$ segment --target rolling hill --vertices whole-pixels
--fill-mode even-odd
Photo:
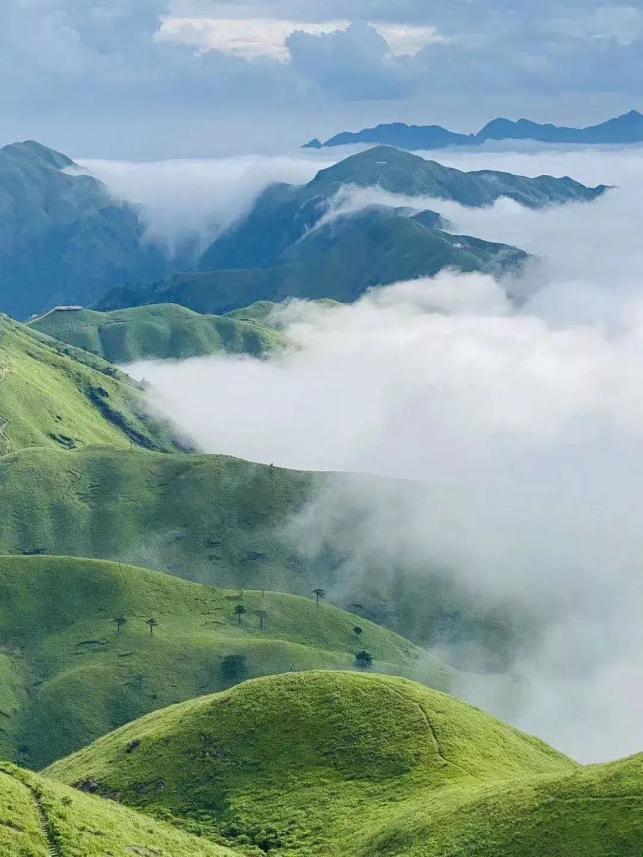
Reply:
[[[108,559],[158,569],[186,579],[217,586],[286,591],[309,596],[314,587],[325,587],[329,599],[342,604],[361,603],[364,615],[422,644],[446,644],[458,663],[466,664],[471,657],[493,669],[506,668],[533,627],[510,606],[503,610],[464,590],[445,571],[378,565],[374,559],[363,569],[360,557],[341,553],[333,543],[325,543],[312,555],[290,526],[318,491],[331,484],[350,493],[356,479],[371,492],[389,492],[396,502],[403,487],[383,480],[292,471],[214,455],[159,454],[142,450],[121,450],[102,447],[65,451],[58,449],[28,449],[0,458],[0,507],[10,510],[0,525],[0,554],[67,555]],[[403,490],[414,491],[410,483]]]
[[[156,246],[145,240],[145,226],[136,207],[113,199],[105,185],[88,175],[81,173],[71,158],[33,141],[9,144],[0,149],[0,233],[0,310],[20,319],[58,303],[87,303],[97,299],[110,287],[128,280],[152,280],[168,273],[168,262],[164,253]]]
[[[0,728],[0,756],[30,767],[41,767],[149,711],[208,692],[220,690],[246,678],[294,670],[354,668],[355,653],[366,647],[380,671],[407,676],[447,690],[458,677],[444,663],[396,634],[328,604],[315,605],[315,599],[264,591],[214,589],[194,584],[161,573],[109,562],[61,557],[0,557]],[[145,622],[154,617],[159,624],[151,629]],[[357,624],[363,630],[358,637],[353,630]],[[121,617],[127,620],[119,625],[113,621]]]
[[[219,353],[248,354],[259,356],[284,345],[283,340],[276,332],[254,321],[197,314],[184,306],[166,303],[161,305],[127,309],[106,313],[85,309],[74,311],[56,309],[29,323],[30,327],[59,340],[97,355],[113,363],[123,364],[146,359],[182,359]]]
[[[555,853],[564,857],[635,857],[640,851],[643,829],[643,756],[612,765],[583,768],[546,745],[449,696],[397,678],[351,673],[317,672],[253,680],[218,695],[204,697],[154,713],[111,734],[46,770],[45,774],[68,785],[91,790],[236,848],[254,844],[256,851],[303,857],[385,857],[438,857],[463,853],[487,857],[538,857]]]
[[[27,447],[48,447],[68,449],[91,444],[106,444],[122,448],[138,446],[153,450],[174,450],[185,448],[168,425],[147,415],[142,389],[139,385],[104,361],[45,336],[0,314],[0,455]]]
[[[152,857],[232,857],[233,852],[203,839],[183,833],[168,825],[109,801],[97,799],[5,762],[0,762],[0,853],[5,857],[108,857],[130,857],[134,855]]]

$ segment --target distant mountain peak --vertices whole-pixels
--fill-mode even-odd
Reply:
[[[31,159],[37,160],[48,166],[58,169],[63,169],[75,165],[75,162],[65,155],[38,142],[33,140],[26,140],[21,142],[17,142],[6,145],[0,149],[0,152],[10,156],[27,157]]]
[[[633,108],[628,112],[596,125],[581,128],[558,126],[552,123],[538,123],[523,117],[515,121],[502,116],[489,121],[477,134],[460,134],[434,124],[426,125],[408,125],[398,121],[352,132],[340,132],[319,145],[326,147],[361,144],[382,144],[408,150],[436,149],[451,146],[479,146],[490,140],[520,139],[562,144],[577,143],[593,145],[616,144],[620,145],[643,142],[643,114]]]

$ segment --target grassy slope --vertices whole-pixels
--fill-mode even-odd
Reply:
[[[584,769],[540,742],[448,696],[401,679],[345,673],[305,673],[253,681],[219,695],[201,698],[155,713],[104,738],[45,772],[69,785],[93,781],[101,792],[136,807],[238,845],[249,842],[278,854],[336,857],[385,855],[435,857],[467,853],[487,857],[518,857],[543,855],[634,855],[642,833],[643,757],[615,765]],[[140,742],[129,753],[125,750],[132,741]]]
[[[0,854],[4,857],[100,857],[130,857],[137,854],[149,857],[232,857],[232,851],[179,831],[174,828],[111,802],[80,794],[76,791],[6,763],[0,763]]]
[[[27,447],[39,446],[64,448],[71,445],[107,444],[128,449],[132,444],[158,450],[177,449],[177,444],[168,428],[147,418],[144,414],[142,393],[135,383],[102,360],[59,343],[5,317],[0,315],[0,454]]]
[[[162,304],[103,313],[86,309],[79,311],[55,311],[31,323],[32,328],[116,363],[126,363],[144,359],[184,358],[208,355],[221,352],[261,355],[283,344],[278,334],[256,322],[215,316],[205,316],[174,304]]]
[[[215,590],[147,570],[100,561],[49,557],[2,557],[0,561],[0,679],[0,739],[0,755],[36,768],[64,755],[144,713],[207,692],[218,691],[234,682],[222,672],[222,659],[229,655],[244,655],[247,667],[235,680],[292,670],[353,668],[355,651],[367,647],[380,671],[410,676],[447,690],[453,675],[441,662],[394,633],[331,606],[291,595],[270,592]],[[153,615],[160,624],[152,636],[145,620]],[[119,634],[113,620],[121,615],[129,620]],[[247,611],[239,623],[233,609],[239,602]],[[358,641],[352,632],[357,620],[364,631]],[[256,611],[266,611],[263,630]]]
[[[497,654],[516,645],[516,633],[502,614],[490,613],[480,599],[463,593],[440,577],[402,568],[396,577],[389,568],[355,566],[349,580],[342,557],[334,554],[331,546],[310,558],[303,545],[288,538],[288,525],[314,493],[332,480],[339,487],[350,484],[351,477],[284,470],[215,455],[156,454],[140,450],[119,451],[101,448],[70,451],[28,449],[0,459],[0,507],[11,510],[0,523],[0,554],[42,553],[111,559],[171,572],[180,577],[211,585],[288,591],[308,595],[315,586],[323,586],[344,604],[359,601],[369,616],[422,643],[431,642],[434,629],[448,622],[453,646],[465,638],[474,642],[479,657],[483,649]],[[369,490],[387,490],[386,482],[368,479]],[[416,597],[421,584],[423,598]]]
[[[286,256],[270,267],[242,267],[176,275],[165,284],[117,289],[105,298],[104,305],[111,306],[111,300],[139,303],[176,302],[199,312],[226,313],[251,302],[280,301],[292,297],[317,300],[327,298],[343,302],[353,302],[370,287],[388,284],[402,280],[434,275],[447,266],[463,271],[495,272],[520,267],[528,256],[518,249],[463,236],[453,236],[425,226],[409,217],[390,217],[370,223],[358,219],[355,226],[350,225],[353,218],[346,218],[348,224],[343,229],[333,228],[333,240],[327,240],[324,252],[319,252],[315,233],[294,244]]]

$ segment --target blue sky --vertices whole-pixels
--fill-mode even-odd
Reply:
[[[0,93],[1,142],[32,136],[78,155],[129,157],[205,156],[219,152],[271,150],[294,145],[307,138],[383,121],[436,122],[469,132],[496,115],[585,124],[643,104],[643,0],[621,4],[578,0],[536,3],[470,0],[261,0],[252,4],[194,0],[5,0],[0,9],[0,65],[5,85]]]

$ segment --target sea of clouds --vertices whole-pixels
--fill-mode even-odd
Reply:
[[[643,149],[527,152],[439,152],[439,160],[462,169],[502,169],[527,175],[568,175],[587,183],[616,185],[596,202],[533,211],[505,199],[486,209],[470,209],[442,201],[393,198],[377,189],[345,189],[335,202],[337,213],[381,201],[440,210],[455,232],[515,244],[540,258],[525,282],[499,283],[487,276],[446,271],[434,278],[396,284],[366,295],[354,305],[331,309],[296,301],[279,312],[293,348],[268,360],[222,357],[137,365],[131,371],[152,381],[155,406],[172,416],[202,449],[296,468],[345,470],[421,482],[412,502],[355,487],[314,497],[309,515],[294,524],[307,544],[332,539],[368,563],[368,555],[413,557],[416,566],[452,568],[465,586],[501,603],[509,598],[543,624],[539,644],[519,654],[513,671],[526,683],[520,711],[504,712],[500,701],[463,687],[462,692],[584,761],[598,761],[641,750],[643,743],[643,243]],[[252,180],[238,192],[226,182],[228,222],[245,211],[263,182]],[[261,175],[304,181],[319,165],[315,160],[293,158]],[[360,508],[360,528],[348,534],[341,520],[353,509]],[[506,292],[522,295],[518,306]]]

